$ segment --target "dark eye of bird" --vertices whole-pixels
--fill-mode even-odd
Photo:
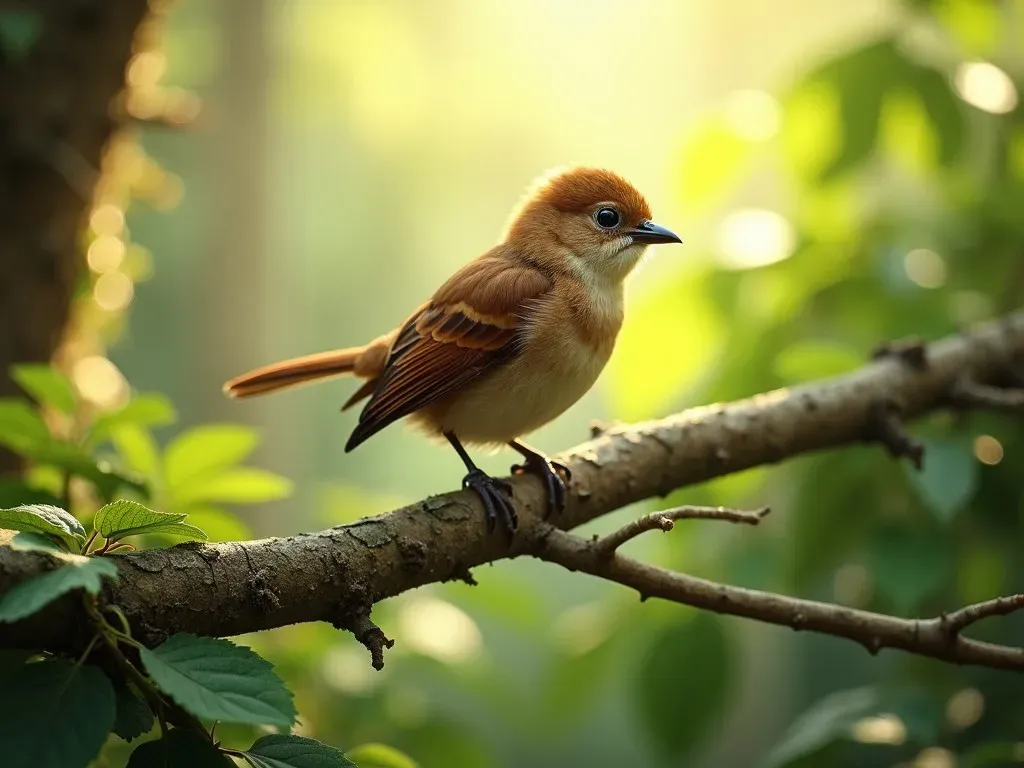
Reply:
[[[595,219],[599,226],[606,229],[610,229],[616,227],[620,221],[620,217],[618,212],[611,208],[602,208],[595,214]]]

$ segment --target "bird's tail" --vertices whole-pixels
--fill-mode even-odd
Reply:
[[[354,374],[362,356],[368,350],[365,346],[308,355],[279,362],[259,368],[232,379],[223,385],[223,391],[231,398],[245,398],[269,393],[305,384],[349,374]]]

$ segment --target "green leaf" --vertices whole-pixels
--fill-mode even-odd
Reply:
[[[115,686],[116,704],[116,715],[112,731],[123,740],[130,742],[135,738],[149,732],[153,727],[155,721],[154,714],[148,703],[127,685],[122,684]]]
[[[124,462],[130,469],[147,478],[155,478],[159,474],[160,468],[159,452],[156,444],[149,432],[145,429],[135,424],[124,424],[112,428],[110,438]]]
[[[40,552],[61,558],[67,557],[68,553],[63,547],[63,543],[45,535],[31,532],[21,532],[16,534],[10,543],[10,547],[15,550]]]
[[[964,438],[958,440],[921,438],[925,450],[923,470],[918,473],[911,468],[907,469],[910,481],[925,504],[930,508],[937,520],[948,524],[972,498],[978,483],[979,465],[973,454],[972,444]]]
[[[292,491],[292,483],[287,479],[270,471],[251,467],[238,467],[202,480],[196,480],[187,486],[179,488],[174,498],[177,504],[189,504],[199,502],[237,503],[258,503],[287,497]]]
[[[68,442],[52,439],[47,442],[42,442],[14,450],[33,462],[57,467],[64,470],[68,473],[89,480],[96,488],[105,500],[109,500],[120,487],[127,486],[144,494],[148,493],[147,485],[137,479],[115,471],[107,463],[94,460],[81,446]]]
[[[104,577],[116,581],[118,577],[117,567],[112,561],[96,557],[73,556],[65,556],[65,563],[56,569],[18,583],[0,597],[0,622],[13,622],[35,613],[58,597],[73,589],[84,589],[91,594],[98,594]]]
[[[108,678],[97,668],[90,665],[76,666],[68,660],[56,659],[22,665],[0,678],[0,741],[2,745],[4,768],[84,768],[99,752],[115,719],[115,701],[113,688]]]
[[[817,752],[836,740],[847,736],[851,727],[858,721],[876,711],[880,703],[878,693],[869,687],[835,693],[816,703],[797,719],[769,755],[763,768],[780,768],[798,759]]]
[[[61,502],[52,492],[34,486],[15,478],[0,478],[0,509],[27,504],[42,504],[58,506]]]
[[[954,92],[947,77],[938,71],[928,67],[918,66],[911,71],[911,84],[924,106],[938,137],[938,159],[942,164],[951,165],[961,156],[967,137],[967,125],[963,103]]]
[[[273,725],[289,728],[296,716],[292,695],[267,661],[247,647],[236,645],[225,639],[202,637],[182,633],[174,635],[155,650],[141,649],[142,663],[157,685],[179,705],[200,718],[229,722]]]
[[[173,728],[161,739],[142,743],[133,751],[126,768],[230,768],[235,764],[209,741],[193,731]]]
[[[734,672],[732,647],[718,616],[701,611],[687,621],[670,625],[653,639],[643,655],[635,679],[638,720],[660,751],[679,761],[708,735],[708,725],[721,716],[732,686]]]
[[[77,552],[81,549],[86,537],[85,529],[75,517],[66,511],[56,506],[37,504],[35,505],[23,505],[8,509],[0,509],[0,528],[11,530],[37,533],[53,537],[63,542],[66,549]]]
[[[249,750],[243,753],[246,760],[255,768],[345,768],[350,767],[357,768],[356,763],[347,758],[341,751],[313,739],[287,734],[271,734],[258,739]],[[410,762],[400,765],[416,768]],[[358,768],[364,768],[361,763]],[[395,768],[400,764],[394,763]]]
[[[251,454],[259,442],[258,434],[250,428],[237,425],[205,425],[188,430],[177,437],[167,446],[164,457],[166,484],[173,492],[186,487],[197,480],[219,474],[223,470],[238,464]]]
[[[119,540],[134,535],[160,533],[206,540],[206,534],[198,527],[181,522],[187,517],[185,513],[165,513],[152,510],[136,502],[128,500],[118,500],[106,505],[97,511],[93,525],[105,539]]]
[[[42,33],[43,17],[40,12],[27,10],[0,10],[0,48],[8,53],[14,58],[21,58],[28,54]]]
[[[41,404],[52,407],[66,414],[74,414],[77,404],[77,397],[75,389],[67,378],[49,365],[33,364],[20,364],[11,367],[11,378],[36,401]]]
[[[932,533],[898,528],[885,528],[874,533],[869,551],[871,571],[877,590],[892,603],[893,610],[897,615],[912,616],[925,598],[936,593],[951,576],[956,564],[955,553],[951,550],[949,538]]]
[[[356,747],[348,751],[345,756],[355,765],[359,768],[417,768],[417,764],[410,758],[392,747],[383,744],[373,743],[367,743]]]
[[[14,451],[19,453],[33,446],[47,443],[52,439],[43,419],[26,401],[12,398],[0,398],[0,443]]]
[[[163,395],[147,394],[135,397],[121,409],[100,415],[91,428],[88,438],[89,442],[94,445],[111,439],[115,429],[128,425],[140,427],[158,427],[173,423],[177,420],[177,414],[170,400]]]

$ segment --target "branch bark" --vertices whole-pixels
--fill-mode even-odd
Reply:
[[[152,644],[177,631],[227,636],[299,622],[322,620],[344,628],[373,628],[367,621],[373,603],[428,583],[467,578],[467,568],[503,558],[529,554],[581,570],[598,570],[573,537],[555,530],[541,518],[545,508],[543,489],[534,477],[510,478],[521,525],[510,546],[505,537],[488,534],[478,497],[467,491],[432,497],[387,514],[319,532],[284,538],[213,545],[192,544],[115,556],[121,581],[105,591],[105,598],[121,607],[140,640]],[[952,389],[965,373],[980,383],[998,377],[1012,361],[1024,359],[1024,310],[927,346],[923,366],[889,354],[847,375],[759,395],[745,400],[693,409],[664,419],[616,427],[558,457],[573,473],[566,511],[552,521],[565,530],[632,503],[715,477],[812,451],[878,439],[878,403],[894,403],[905,420],[948,406]],[[889,646],[957,662],[1024,669],[1024,653],[967,640],[937,619],[915,622],[712,583],[630,562],[618,556],[601,558],[603,575],[647,593],[720,611],[855,639],[873,649]],[[77,600],[69,598],[20,623],[0,626],[0,647],[63,648],[80,643],[84,626]],[[50,566],[43,555],[0,547],[0,592]],[[975,606],[960,617],[990,614]],[[1017,607],[1016,596],[998,605]]]

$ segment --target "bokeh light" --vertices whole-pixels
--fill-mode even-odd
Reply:
[[[792,255],[795,244],[795,236],[792,226],[786,218],[774,211],[759,209],[745,209],[731,212],[720,224],[717,237],[718,259],[723,266],[734,269],[747,269],[769,265],[785,259]]]
[[[981,110],[994,114],[1004,114],[1013,110],[1018,102],[1018,93],[1012,80],[1006,72],[990,62],[965,62],[958,67],[954,80],[957,91],[965,101]]]

